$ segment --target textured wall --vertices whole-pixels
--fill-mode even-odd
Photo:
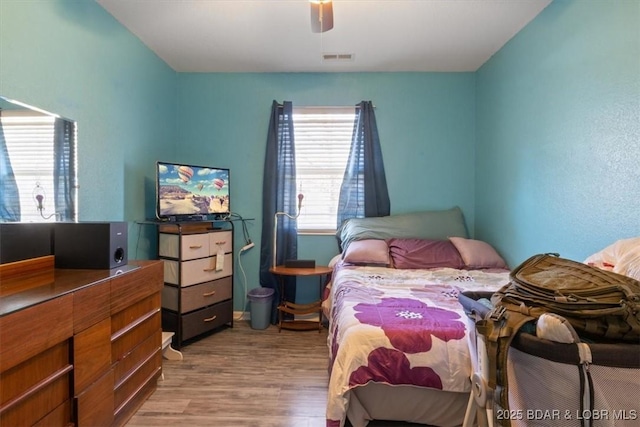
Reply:
[[[537,252],[559,252],[564,256],[579,260],[620,238],[640,235],[640,162],[640,1],[577,1],[555,1],[477,72],[477,120],[476,235],[494,243],[512,265]]]
[[[41,0],[37,1],[1,0],[0,5],[0,94],[78,121],[79,220],[130,220],[130,258],[144,258],[155,252],[155,239],[152,233],[132,223],[153,214],[153,179],[155,159],[165,153],[173,153],[175,142],[175,73],[101,7],[93,1]],[[136,239],[139,232],[144,233],[145,239]]]

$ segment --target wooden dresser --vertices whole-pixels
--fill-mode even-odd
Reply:
[[[131,261],[121,268],[110,270],[55,269],[53,256],[0,265],[0,426],[123,426],[155,389],[162,367],[161,293],[163,284],[163,265],[161,261]]]

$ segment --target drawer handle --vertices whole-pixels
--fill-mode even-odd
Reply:
[[[222,245],[226,244],[226,241],[219,241],[221,242],[217,242],[214,244],[218,245]]]
[[[203,293],[203,297],[207,297],[215,295],[216,291],[214,289],[214,291]]]
[[[202,245],[190,245],[189,248],[192,249],[201,249],[202,247]]]
[[[216,319],[217,317],[217,315],[215,315],[209,318],[204,319],[204,322],[210,322]]]

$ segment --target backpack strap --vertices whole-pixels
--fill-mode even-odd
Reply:
[[[508,393],[507,360],[508,350],[514,337],[524,324],[535,319],[533,316],[517,311],[507,310],[504,306],[498,305],[482,320],[476,323],[476,328],[479,333],[486,337],[486,347],[488,359],[488,383],[489,389],[493,390],[494,414],[496,409],[505,414],[508,409]],[[511,426],[508,417],[500,417],[497,421],[501,426]]]

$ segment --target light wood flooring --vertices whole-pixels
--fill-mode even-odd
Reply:
[[[279,334],[277,326],[270,325],[266,330],[254,330],[246,320],[234,321],[234,328],[226,328],[182,348],[183,361],[163,360],[164,380],[159,380],[157,389],[127,424],[128,427],[156,426],[259,427],[324,427],[328,377],[327,366],[328,361],[327,332],[282,330]],[[394,426],[408,427],[412,424],[397,423],[371,422],[369,427]]]

